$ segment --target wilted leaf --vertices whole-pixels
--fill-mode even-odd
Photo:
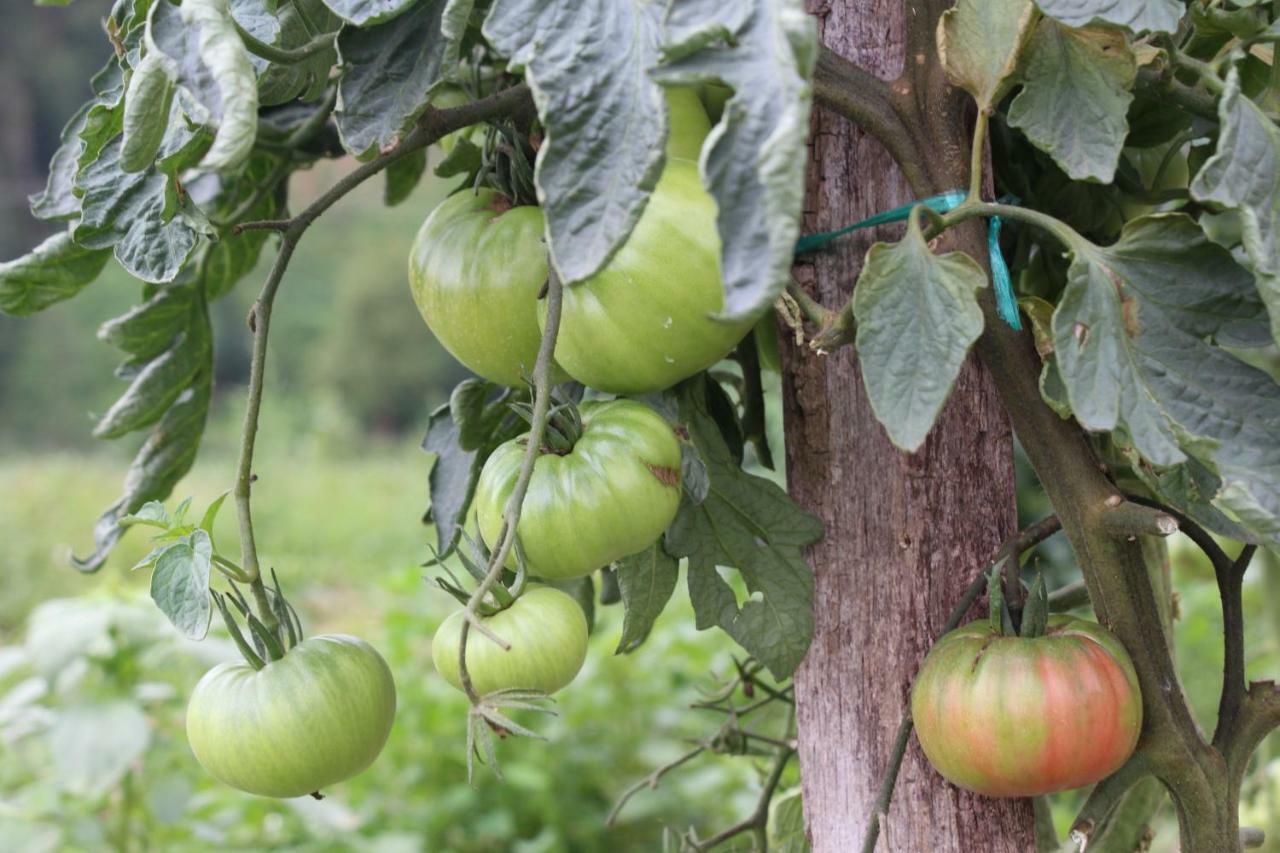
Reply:
[[[857,322],[856,343],[861,371],[874,412],[895,445],[912,453],[921,446],[946,401],[971,346],[981,333],[984,323],[976,292],[986,286],[986,275],[974,260],[960,251],[937,256],[929,248],[920,229],[918,217],[913,215],[905,238],[897,244],[878,243],[870,249],[854,292],[853,309]]]
[[[1009,123],[1021,129],[1035,145],[1051,155],[1072,180],[1095,179],[1103,183],[1112,182],[1128,130],[1127,113],[1133,97],[1130,91],[1137,69],[1123,32],[1109,28],[1072,29],[1050,19],[1041,20],[1028,46],[1023,88],[1009,107]]]
[[[718,0],[686,0],[670,9],[663,48],[664,64],[652,75],[666,84],[721,83],[735,90],[703,151],[704,181],[717,202],[726,316],[743,317],[763,311],[773,304],[789,280],[804,194],[805,144],[808,137],[813,73],[818,47],[815,23],[797,0],[752,4],[727,4]]]
[[[199,58],[207,69],[217,90],[221,111],[217,118],[214,142],[201,163],[202,167],[217,171],[227,171],[239,167],[252,151],[257,131],[258,92],[256,75],[247,50],[237,31],[226,0],[186,0],[181,7],[181,17],[189,29],[195,32]]]

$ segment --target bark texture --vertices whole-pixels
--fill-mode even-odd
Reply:
[[[784,331],[784,401],[789,488],[794,498],[824,521],[827,536],[809,554],[816,573],[816,626],[812,648],[797,676],[797,707],[806,821],[814,853],[848,853],[859,849],[919,661],[937,636],[957,598],[1016,523],[1011,430],[989,377],[974,358],[966,365],[950,401],[921,452],[909,456],[892,447],[870,408],[852,346],[824,358],[794,344]],[[1034,821],[1030,801],[1000,801],[976,797],[949,785],[928,766],[913,737],[877,849],[884,851],[1025,851],[1033,849]],[[914,197],[886,150],[845,120],[822,108],[814,108],[804,233],[832,229],[910,200]],[[898,76],[905,56],[904,5],[896,0],[810,0],[825,44],[886,80]],[[799,284],[830,308],[847,301],[867,250],[875,239],[899,239],[901,225],[844,238],[834,249],[795,267]]]

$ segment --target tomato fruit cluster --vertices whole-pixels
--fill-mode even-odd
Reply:
[[[667,96],[670,118],[667,164],[634,230],[605,268],[587,280],[566,287],[555,358],[568,375],[593,388],[619,394],[647,393],[664,389],[722,359],[750,329],[756,318],[720,319],[724,308],[715,203],[702,185],[695,162],[710,126],[696,89],[672,89]],[[478,375],[500,384],[519,386],[532,371],[546,309],[537,297],[548,275],[543,212],[533,205],[513,206],[506,197],[490,189],[457,192],[433,211],[420,229],[410,254],[409,275],[414,299],[430,329],[453,356]]]
[[[572,597],[554,588],[538,586],[528,590],[506,609],[481,619],[487,628],[510,645],[508,651],[478,631],[469,632],[467,647],[467,669],[474,688],[481,695],[509,689],[537,690],[550,695],[573,681],[584,663],[587,649],[588,627],[582,608]],[[436,670],[455,688],[462,689],[459,671],[459,648],[464,612],[460,609],[446,619],[437,630],[432,643],[432,658]]]
[[[1142,724],[1142,700],[1132,661],[1118,640],[1099,624],[1067,616],[1054,616],[1042,637],[999,636],[986,621],[971,623],[944,636],[927,655],[912,689],[911,708],[918,739],[930,763],[949,781],[963,788],[992,797],[1028,797],[1080,787],[1100,780],[1118,769],[1134,751]]]
[[[360,773],[375,760],[387,740],[395,714],[396,694],[391,672],[378,652],[362,640],[344,635],[321,635],[305,640],[258,671],[243,661],[219,663],[197,683],[188,705],[186,725],[189,743],[200,764],[214,777],[235,788],[265,797],[295,797],[311,793]]]

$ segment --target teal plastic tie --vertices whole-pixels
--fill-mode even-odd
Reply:
[[[966,191],[953,190],[893,208],[836,230],[801,236],[795,245],[794,254],[799,255],[813,252],[825,247],[839,238],[855,231],[884,224],[907,220],[913,208],[923,205],[941,214],[951,211],[967,198]],[[988,243],[993,283],[999,316],[1013,329],[1021,330],[1022,326],[1009,270],[999,245],[999,236],[1003,220],[998,216],[991,216],[988,225]],[[1003,203],[1016,204],[1020,201],[1011,195],[999,200]]]

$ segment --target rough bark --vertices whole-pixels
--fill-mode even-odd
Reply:
[[[892,447],[870,408],[851,346],[823,359],[789,341],[784,347],[784,390],[789,484],[793,497],[823,520],[827,534],[809,555],[817,578],[815,638],[797,678],[797,712],[807,828],[815,853],[858,851],[915,671],[959,595],[1015,524],[1011,430],[989,377],[974,359],[967,364],[948,405],[922,451],[910,456]],[[1029,801],[992,800],[969,795],[944,782],[928,765],[913,738],[877,849],[892,851],[1023,851],[1033,849],[1034,819]],[[804,231],[812,232],[836,227],[910,200],[914,196],[887,152],[841,117],[817,107],[813,120]],[[904,5],[894,0],[815,1],[809,5],[819,19],[823,43],[887,80],[898,75],[905,55]],[[900,227],[845,239],[833,250],[796,267],[798,283],[832,308],[847,301],[866,250],[877,235],[896,240]]]

